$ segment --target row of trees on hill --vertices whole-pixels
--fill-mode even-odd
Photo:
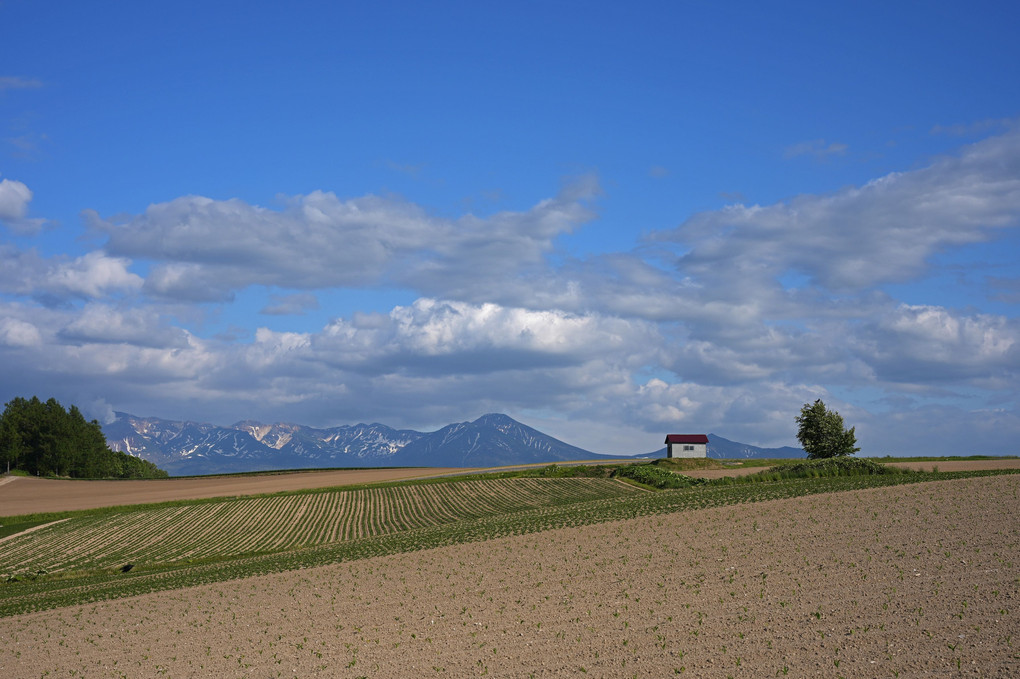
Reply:
[[[169,475],[151,462],[109,449],[98,420],[88,421],[74,404],[67,410],[53,398],[43,402],[34,396],[30,399],[18,397],[7,403],[0,420],[0,472],[7,470],[20,470],[36,475],[82,478],[164,478]]]

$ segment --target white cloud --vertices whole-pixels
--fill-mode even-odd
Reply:
[[[22,182],[3,178],[0,182],[0,221],[4,222],[10,230],[17,234],[30,235],[37,233],[45,224],[45,220],[26,218],[29,204],[33,196],[32,191]]]
[[[565,188],[557,198],[542,201],[526,212],[502,212],[483,218],[467,215],[455,220],[431,216],[422,208],[398,199],[372,196],[342,201],[333,193],[317,192],[288,199],[283,210],[271,210],[235,200],[217,201],[192,195],[149,207],[144,214],[116,222],[100,220],[93,212],[86,215],[94,228],[110,236],[105,248],[111,255],[149,260],[157,263],[145,284],[149,293],[192,301],[228,300],[232,292],[255,284],[301,290],[343,287],[359,288],[384,284],[411,285],[430,293],[497,287],[505,277],[542,264],[544,256],[552,250],[553,240],[592,216],[584,203],[599,191],[594,179],[583,179]]]
[[[116,414],[114,408],[104,399],[100,397],[96,397],[85,400],[81,409],[87,418],[96,420],[105,425],[113,422],[116,418]]]
[[[224,285],[217,272],[198,264],[186,263],[172,263],[153,267],[144,281],[143,290],[152,296],[171,299],[181,302],[229,302],[235,298],[230,285]]]
[[[29,296],[59,304],[70,298],[98,298],[121,292],[139,291],[143,283],[141,277],[129,271],[130,260],[117,257],[110,257],[97,250],[73,259],[62,257],[44,259],[34,251],[20,251],[11,246],[0,246],[0,292]]]
[[[0,219],[7,220],[14,220],[22,218],[26,214],[28,204],[32,198],[32,192],[24,183],[4,178],[0,183]]]
[[[89,304],[59,331],[60,339],[77,344],[126,344],[138,347],[169,348],[179,348],[188,347],[189,335],[185,330],[168,325],[151,310],[138,308],[130,309],[117,309],[101,304]]]
[[[128,291],[137,290],[142,282],[139,276],[128,271],[130,260],[117,257],[110,257],[101,252],[94,251],[68,262],[59,264],[52,270],[47,278],[46,287],[85,297],[101,297],[113,291]]]
[[[72,309],[36,310],[12,305],[0,310],[0,362],[19,366],[19,381],[58,395],[88,393],[89,384],[105,384],[104,398],[121,410],[226,422],[246,417],[324,424],[365,420],[425,428],[494,411],[546,411],[574,424],[559,429],[581,436],[570,441],[599,452],[649,452],[663,431],[684,430],[711,432],[760,446],[793,444],[793,416],[802,404],[820,396],[861,427],[869,445],[877,445],[890,421],[853,408],[805,376],[834,365],[832,383],[860,383],[910,391],[914,384],[898,385],[882,368],[907,360],[911,351],[924,357],[928,379],[947,386],[994,369],[1013,371],[1009,383],[1016,384],[1015,350],[1009,342],[1015,331],[995,318],[956,318],[937,308],[895,308],[873,326],[854,322],[816,328],[817,337],[800,345],[805,355],[796,355],[797,342],[780,332],[763,335],[746,346],[696,342],[662,333],[659,324],[593,313],[577,314],[423,298],[385,314],[358,314],[331,322],[319,332],[303,333],[257,329],[253,342],[241,344],[202,341],[149,311],[90,304],[80,313]],[[658,377],[636,381],[642,370],[670,365],[677,371],[697,365],[695,377]],[[839,374],[840,356],[852,354],[845,362],[871,362],[877,374],[872,378]],[[633,445],[624,436],[584,438],[584,432],[602,431],[613,423],[633,435]],[[958,353],[985,356],[969,365],[970,374],[954,373]],[[827,346],[840,332],[853,333],[839,349]],[[900,342],[905,345],[891,354],[870,353]]]
[[[1008,388],[1020,379],[1020,322],[1003,317],[984,314],[960,314],[941,307],[926,305],[901,305],[866,323],[848,339],[862,360],[873,369],[877,380],[904,384],[913,389],[922,386],[944,387],[959,384],[978,384],[994,388]]]
[[[649,360],[645,353],[658,345],[657,333],[650,324],[591,314],[577,315],[560,311],[534,311],[491,304],[473,304],[425,298],[408,307],[397,307],[389,314],[356,315],[352,320],[336,319],[313,344],[323,360],[355,370],[376,369],[383,366],[388,370],[444,374],[461,372],[478,373],[570,366],[608,357],[618,360]],[[642,343],[646,347],[642,352],[635,349]]]
[[[41,342],[41,335],[38,329],[31,323],[15,318],[0,318],[0,342],[11,347],[27,347],[38,346]]]
[[[691,382],[669,382],[654,378],[622,395],[617,403],[604,406],[604,416],[622,419],[647,431],[705,433],[716,433],[730,439],[754,445],[772,446],[789,445],[794,441],[795,425],[793,418],[803,404],[824,391],[807,386],[767,380],[739,385],[723,386],[704,385]],[[623,417],[611,415],[613,406]],[[833,400],[825,393],[827,403]]]
[[[78,395],[88,386],[93,395],[99,384],[110,392],[110,401],[117,395],[126,396],[126,403],[131,403],[132,395],[151,393],[159,397],[174,398],[174,390],[162,388],[167,384],[191,385],[221,359],[205,343],[181,329],[162,324],[151,312],[140,310],[118,310],[99,305],[87,305],[83,312],[72,307],[40,308],[24,304],[0,303],[0,317],[8,331],[5,337],[19,339],[18,353],[9,353],[0,349],[0,363],[9,367],[3,386],[17,395],[25,390],[35,393],[51,393],[63,402],[68,393]],[[190,397],[201,396],[200,392],[191,388],[187,392]]]
[[[1020,221],[1020,130],[964,147],[959,156],[938,159],[928,167],[904,173],[891,174],[860,187],[851,187],[829,195],[802,195],[790,201],[762,207],[738,205],[696,215],[674,230],[651,235],[653,240],[682,243],[689,251],[680,259],[680,270],[707,284],[743,285],[744,289],[772,283],[791,271],[803,273],[816,283],[836,292],[857,291],[883,283],[913,279],[925,270],[932,255],[948,248],[990,240],[998,229],[1016,227]]]
[[[672,231],[655,233],[633,251],[575,259],[555,250],[557,240],[592,217],[589,202],[600,190],[591,177],[524,211],[445,219],[401,199],[374,196],[345,200],[324,191],[287,199],[279,210],[191,196],[152,206],[142,214],[93,224],[110,238],[104,249],[76,258],[50,258],[0,245],[0,291],[42,302],[0,305],[0,362],[18,368],[3,385],[95,396],[88,386],[103,383],[102,398],[118,409],[227,422],[245,417],[327,424],[365,420],[425,428],[496,411],[540,414],[580,438],[569,441],[602,452],[649,452],[665,430],[705,431],[761,446],[794,443],[794,416],[802,404],[819,397],[842,412],[872,451],[894,440],[898,452],[921,452],[935,440],[925,432],[916,446],[887,435],[898,423],[886,410],[908,413],[909,425],[945,431],[938,417],[964,428],[967,422],[999,422],[1015,433],[1013,410],[1001,417],[988,407],[1015,399],[1020,367],[1020,330],[1014,317],[928,304],[902,304],[877,286],[915,278],[930,270],[933,255],[952,247],[991,240],[1020,218],[1020,132],[977,143],[925,167],[824,195],[807,195],[769,206],[735,206],[695,215]],[[310,332],[294,332],[280,316],[317,308],[320,290],[398,287],[419,298],[384,312],[351,313]],[[268,288],[259,323],[207,341],[198,320],[179,313],[195,301],[227,301],[246,287]],[[1011,270],[989,282],[1008,295],[1016,286]],[[846,395],[864,391],[872,413]]]

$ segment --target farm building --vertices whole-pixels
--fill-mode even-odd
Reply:
[[[708,437],[703,434],[671,434],[666,436],[665,443],[667,447],[667,458],[702,458],[707,457]]]

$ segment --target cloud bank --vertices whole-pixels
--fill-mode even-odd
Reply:
[[[1012,129],[925,165],[825,195],[803,195],[772,205],[734,205],[693,215],[672,229],[650,232],[632,250],[571,258],[560,244],[597,217],[601,188],[595,176],[583,177],[524,211],[442,217],[396,196],[343,198],[325,190],[281,199],[277,208],[186,195],[122,217],[84,213],[88,228],[105,240],[99,248],[79,256],[46,256],[10,243],[0,246],[0,360],[9,370],[5,396],[39,393],[133,412],[227,422],[247,417],[327,424],[368,420],[415,427],[435,426],[493,411],[507,412],[598,452],[649,452],[667,431],[703,431],[762,445],[791,445],[800,404],[822,397],[854,424],[866,453],[1014,452],[1020,428],[1016,405],[1020,366],[1020,323],[1014,314],[897,299],[886,287],[930,276],[936,256],[970,246],[1015,238],[1020,219],[1020,133]],[[273,321],[326,310],[330,294],[410,290],[408,303],[339,314],[314,329],[290,329]],[[32,191],[19,181],[0,182],[0,220],[21,236]],[[252,296],[261,299],[231,338],[204,332],[204,323]],[[989,278],[988,297],[1015,298],[1016,277]],[[834,146],[811,142],[807,152],[835,153]]]

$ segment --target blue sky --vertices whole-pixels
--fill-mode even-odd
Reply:
[[[101,421],[113,411],[226,423],[248,418],[325,426],[369,420],[424,430],[498,411],[598,453],[653,451],[667,432],[705,432],[764,446],[795,444],[795,413],[818,397],[842,413],[867,454],[1018,453],[1020,341],[1020,46],[1014,37],[1020,10],[1002,2],[722,3],[695,2],[423,3],[86,3],[4,0],[0,16],[0,399],[34,394],[76,404]]]

